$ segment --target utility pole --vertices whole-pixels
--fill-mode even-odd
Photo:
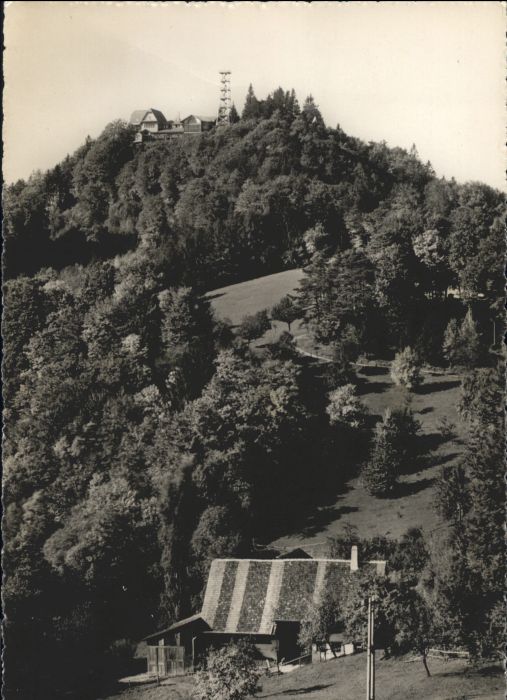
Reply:
[[[366,696],[366,700],[375,700],[375,660],[374,637],[374,616],[375,608],[374,608],[376,600],[375,596],[368,596],[368,614],[367,637],[367,673]]]

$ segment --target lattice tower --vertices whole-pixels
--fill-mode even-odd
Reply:
[[[225,70],[220,72],[220,81],[221,85],[220,90],[220,98],[217,122],[217,126],[226,126],[230,125],[230,114],[232,105],[230,81],[231,71]]]

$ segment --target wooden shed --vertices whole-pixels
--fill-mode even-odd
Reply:
[[[148,672],[158,676],[179,675],[193,669],[194,658],[196,654],[195,643],[196,638],[202,633],[209,630],[209,626],[199,613],[177,622],[165,629],[147,636],[144,640],[147,644],[148,656]]]

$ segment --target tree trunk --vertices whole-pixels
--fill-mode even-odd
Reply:
[[[423,664],[427,675],[427,677],[431,677],[431,674],[428,667],[427,662],[427,657],[426,652],[423,652],[422,657]]]

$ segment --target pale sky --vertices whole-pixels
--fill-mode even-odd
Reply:
[[[328,126],[339,125],[349,134],[367,141],[387,141],[388,145],[409,148],[415,142],[422,160],[430,160],[437,174],[463,181],[479,180],[503,189],[505,185],[505,4],[500,2],[450,2],[246,3],[118,3],[5,2],[4,109],[4,177],[8,182],[54,165],[80,145],[88,134],[95,138],[113,118],[127,119],[135,108],[157,107],[169,118],[190,113],[215,115],[218,108],[219,69],[232,70],[232,96],[240,112],[250,81],[259,99],[280,86],[295,89],[301,104],[311,92]]]

